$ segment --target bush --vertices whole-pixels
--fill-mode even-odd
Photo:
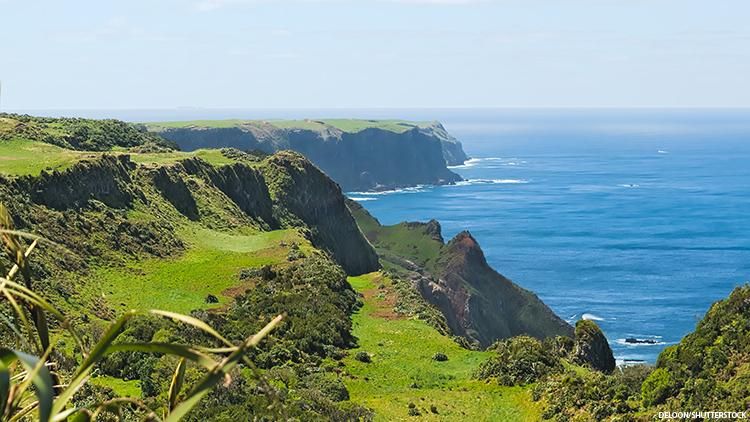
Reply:
[[[444,362],[448,360],[448,356],[445,353],[441,352],[437,352],[432,356],[432,360],[439,362]]]
[[[487,361],[483,362],[475,373],[475,377],[481,379],[496,379],[500,385],[523,385],[535,382],[549,375],[562,372],[563,366],[557,354],[545,349],[539,340],[526,336],[520,336],[497,342],[489,349],[495,352]]]
[[[355,354],[355,359],[358,361],[365,363],[369,363],[371,362],[371,358],[370,354],[364,351],[360,351]]]
[[[669,372],[663,368],[658,368],[651,373],[642,385],[642,399],[644,406],[648,407],[654,405],[662,403],[673,391],[672,379]]]

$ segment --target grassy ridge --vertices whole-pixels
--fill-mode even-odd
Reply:
[[[51,172],[55,170],[60,171],[67,169],[80,160],[94,158],[103,154],[124,154],[129,155],[133,161],[142,164],[166,164],[193,157],[198,157],[216,166],[230,164],[236,161],[223,155],[219,149],[201,149],[189,152],[178,151],[155,153],[137,153],[116,149],[110,152],[85,152],[72,150],[41,142],[17,138],[12,140],[0,141],[0,173],[10,175],[38,175],[44,170]]]
[[[353,318],[355,335],[359,338],[359,349],[352,350],[345,362],[351,377],[345,381],[352,401],[372,408],[376,414],[376,420],[409,420],[409,404],[413,403],[424,420],[484,420],[527,421],[540,420],[540,406],[532,401],[530,387],[505,387],[472,379],[471,375],[481,362],[491,355],[487,352],[471,351],[463,348],[422,321],[405,318],[392,312],[393,293],[390,280],[379,273],[348,278],[353,287],[364,296],[364,306]],[[372,363],[359,362],[355,357],[358,351],[368,352],[372,358]],[[449,359],[444,362],[437,362],[431,358],[438,352],[445,353]],[[438,413],[433,413],[430,406],[435,406]]]
[[[71,166],[76,162],[85,157],[96,155],[95,153],[84,153],[66,149],[46,143],[16,138],[0,142],[0,173],[15,175],[38,175],[43,170],[63,170]]]
[[[337,129],[349,133],[355,133],[367,129],[374,128],[398,133],[402,133],[415,127],[428,127],[432,122],[413,122],[402,120],[331,119],[324,119],[314,120],[310,119],[296,120],[251,120],[230,119],[226,120],[202,120],[167,122],[156,122],[144,123],[148,128],[155,131],[167,129],[198,127],[209,128],[227,128],[245,126],[257,126],[270,125],[280,129],[300,129],[318,131],[329,129]]]

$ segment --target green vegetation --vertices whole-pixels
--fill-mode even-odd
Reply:
[[[423,128],[429,126],[432,122],[412,122],[400,120],[372,120],[350,119],[325,119],[321,121],[326,124],[337,128],[345,132],[355,133],[367,129],[374,128],[391,131],[397,133],[401,133],[414,128],[419,127]]]
[[[223,304],[243,285],[239,281],[239,275],[242,269],[282,263],[287,260],[288,248],[281,244],[305,241],[296,230],[283,230],[246,235],[234,235],[201,228],[182,236],[190,243],[187,251],[179,257],[167,259],[154,258],[131,262],[115,267],[102,267],[97,269],[93,277],[98,294],[105,296],[110,303],[119,304],[121,309],[140,308],[157,308],[180,312],[188,312],[192,310],[207,307],[206,298],[209,294],[219,295],[219,304]],[[252,286],[244,284],[246,288]]]
[[[98,376],[91,378],[91,383],[97,386],[108,388],[112,390],[118,397],[141,397],[142,392],[140,386],[140,380],[131,380],[127,381],[117,378],[109,376]]]
[[[174,150],[175,145],[140,127],[114,120],[64,119],[57,119],[5,114],[0,114],[0,173],[8,175],[37,175],[44,171],[61,171],[67,169],[80,160],[97,158],[103,153],[130,155],[134,162],[146,164],[169,164],[188,158],[197,157],[215,165],[231,164],[242,160],[233,158],[223,150],[215,149],[202,149],[190,152],[183,152]]]
[[[93,156],[95,154],[77,152],[46,143],[15,138],[8,140],[0,140],[0,173],[12,175],[37,175],[43,170],[51,171],[56,170],[60,171],[68,168],[80,159]]]
[[[687,336],[678,344],[667,348],[661,353],[657,362],[657,368],[643,385],[644,405],[657,405],[659,409],[677,409],[681,408],[743,410],[750,408],[750,284],[735,289],[727,299],[715,303],[699,323],[695,331]]]
[[[544,404],[544,419],[555,421],[618,421],[653,420],[655,412],[642,411],[640,395],[641,384],[651,371],[650,367],[642,365],[620,368],[610,375],[588,370],[581,367],[571,367],[563,373],[548,378],[538,384],[534,390],[534,397]]]
[[[163,150],[173,148],[174,144],[152,133],[147,132],[144,127],[138,127],[121,121],[109,119],[105,120],[98,120],[74,118],[50,118],[11,114],[0,114],[0,141],[12,139],[23,139],[47,143],[74,150],[89,151],[107,151],[117,147],[126,148],[138,147],[143,150]]]
[[[3,252],[13,266],[6,272],[5,264],[0,262],[0,268],[5,274],[0,280],[0,293],[9,307],[1,309],[4,320],[8,322],[4,329],[0,352],[0,419],[12,421],[31,417],[42,422],[72,418],[76,420],[96,420],[101,414],[121,415],[123,411],[136,415],[140,419],[152,421],[159,420],[155,410],[136,398],[107,400],[103,397],[87,395],[81,398],[79,391],[93,388],[95,384],[88,382],[94,367],[117,353],[153,354],[170,355],[179,359],[170,382],[168,398],[159,406],[166,422],[178,422],[192,410],[201,399],[220,383],[281,320],[280,315],[253,335],[233,344],[205,323],[189,316],[159,311],[128,311],[112,323],[88,344],[69,318],[34,291],[29,259],[41,239],[15,231],[12,219],[5,206],[0,205],[0,238]],[[162,317],[192,328],[224,346],[222,350],[201,347],[197,342],[187,345],[170,342],[120,342],[118,338],[138,314]],[[63,337],[76,343],[75,356],[66,356]],[[196,379],[185,378],[188,362],[195,364]],[[102,378],[103,383],[125,390],[126,384]],[[54,322],[59,330],[50,330],[50,322]],[[127,394],[139,391],[129,386]],[[26,239],[32,240],[27,246]]]
[[[492,353],[467,350],[422,321],[408,318],[394,311],[393,306],[396,300],[391,280],[378,272],[348,279],[353,287],[364,296],[364,306],[353,316],[354,334],[358,339],[359,347],[352,350],[344,361],[350,377],[344,378],[351,400],[373,409],[377,420],[402,420],[417,412],[426,420],[475,420],[534,421],[540,418],[540,406],[532,401],[530,388],[521,387],[506,387],[473,379],[472,375],[481,362],[490,357]],[[371,363],[364,363],[356,358],[359,352],[367,352],[371,358]],[[435,353],[443,353],[450,358],[446,361],[433,360]]]
[[[562,372],[563,368],[562,357],[550,352],[550,348],[545,346],[539,340],[526,336],[519,336],[505,340],[501,340],[488,349],[493,352],[492,356],[479,367],[475,376],[480,379],[495,379],[499,384],[508,386],[517,385],[527,385],[543,379],[553,374]]]
[[[200,149],[188,152],[174,151],[155,153],[128,153],[134,162],[145,164],[167,164],[177,162],[189,158],[198,158],[217,166],[231,164],[238,161],[228,157],[219,149]]]
[[[343,132],[354,133],[373,128],[399,133],[403,133],[416,127],[425,128],[430,126],[433,122],[413,122],[401,120],[375,120],[353,119],[315,119],[293,120],[253,120],[230,119],[226,120],[202,120],[167,122],[151,122],[143,124],[151,130],[157,132],[169,129],[192,128],[226,128],[241,127],[261,129],[265,126],[270,126],[280,129],[298,129],[316,131],[321,131],[333,129],[337,129]]]

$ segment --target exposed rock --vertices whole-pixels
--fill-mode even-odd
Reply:
[[[441,141],[442,152],[447,165],[454,166],[463,164],[468,158],[468,157],[463,150],[460,142],[454,137],[447,132],[441,123],[435,121],[429,128],[430,133]]]
[[[98,159],[81,161],[67,171],[48,173],[44,172],[38,177],[28,177],[21,179],[20,183],[27,185],[26,189],[31,193],[31,198],[34,202],[45,205],[58,210],[73,208],[80,208],[86,205],[89,200],[95,199],[115,208],[127,208],[133,199],[133,191],[129,188],[130,178],[130,171],[134,169],[134,165],[127,156],[119,156],[105,155]]]
[[[230,199],[246,214],[258,222],[262,227],[271,229],[280,227],[273,215],[272,202],[265,180],[259,171],[243,163],[237,163],[217,168],[197,158],[182,160],[180,164],[188,174],[198,176],[211,183],[215,186]]]
[[[152,175],[152,179],[154,184],[163,196],[181,213],[192,220],[198,220],[199,214],[196,202],[184,180],[173,168],[163,166],[155,170]]]
[[[590,320],[581,320],[576,323],[575,332],[575,342],[573,354],[573,358],[577,363],[590,366],[594,369],[602,372],[609,373],[614,370],[616,363],[612,351],[606,338],[601,330],[596,323]]]
[[[312,240],[315,245],[329,251],[335,260],[350,274],[360,274],[374,271],[379,268],[378,258],[372,247],[361,232],[345,203],[345,198],[337,184],[330,179],[301,155],[290,151],[282,151],[266,159],[262,168],[263,175],[268,183],[269,190],[273,199],[275,215],[282,224],[292,226],[302,223],[311,229]]]
[[[435,267],[439,282],[420,286],[424,296],[439,307],[444,313],[453,332],[476,341],[485,348],[497,340],[524,334],[540,339],[561,335],[568,336],[572,335],[572,328],[549,309],[535,294],[520,287],[498,273],[487,264],[485,257],[476,240],[467,232],[461,232],[442,249]]]

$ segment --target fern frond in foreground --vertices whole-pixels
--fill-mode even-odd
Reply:
[[[69,420],[78,421],[93,421],[106,414],[118,420],[122,409],[138,409],[143,420],[179,421],[214,387],[228,381],[230,371],[243,361],[252,368],[252,363],[247,357],[248,352],[252,349],[282,321],[282,315],[277,316],[256,333],[238,344],[232,343],[206,323],[194,317],[160,310],[126,312],[110,326],[91,348],[86,347],[70,321],[65,315],[33,290],[29,267],[29,257],[42,239],[14,230],[12,219],[6,208],[0,203],[0,236],[5,254],[13,265],[8,269],[0,263],[4,276],[0,278],[0,301],[10,309],[9,315],[1,314],[3,324],[14,334],[13,348],[0,347],[0,420],[12,422],[32,418],[45,422]],[[73,398],[89,381],[95,366],[108,356],[117,352],[157,353],[179,358],[169,388],[168,403],[161,417],[137,398],[115,398],[84,407],[73,405]],[[116,342],[130,321],[141,314],[162,317],[198,330],[213,341],[214,345],[185,345],[166,342]],[[56,345],[61,338],[73,338],[81,359],[73,371],[62,373],[53,357]],[[186,366],[189,362],[202,369],[202,377],[184,392]],[[52,323],[56,330],[50,330]]]

